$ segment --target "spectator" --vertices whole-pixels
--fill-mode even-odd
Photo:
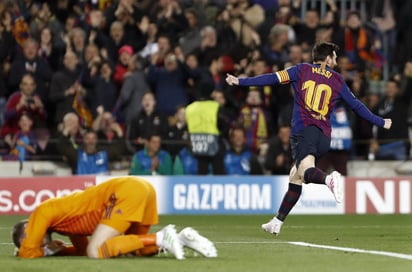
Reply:
[[[34,78],[31,74],[25,74],[21,79],[19,92],[18,90],[10,96],[7,102],[4,114],[5,122],[3,126],[1,131],[1,135],[14,134],[19,130],[19,126],[18,121],[23,114],[29,114],[36,128],[41,127],[45,127],[45,122],[47,115],[42,102],[40,96],[35,93],[36,86]]]
[[[4,7],[6,3],[1,3],[3,9],[0,13],[1,22],[0,27],[0,63],[3,63],[0,75],[1,79],[0,81],[3,86],[1,90],[4,92],[4,96],[8,97],[9,95],[6,88],[7,87],[7,79],[6,75],[8,74],[12,61],[14,60],[17,49],[17,43],[14,37],[12,32],[13,28],[12,16],[11,12]]]
[[[345,53],[349,58],[353,68],[359,71],[364,71],[366,68],[366,64],[370,57],[370,52],[372,44],[371,38],[366,28],[361,26],[362,22],[358,11],[352,11],[347,14],[345,33]]]
[[[262,44],[262,50],[263,56],[267,61],[269,65],[275,65],[279,68],[283,68],[285,62],[289,61],[289,55],[288,57],[287,47],[289,40],[288,34],[290,26],[283,24],[277,24],[272,27],[270,31],[268,44]]]
[[[198,164],[197,160],[193,154],[192,153],[190,148],[188,147],[183,147],[175,157],[173,164],[173,175],[197,175],[198,173]]]
[[[289,125],[284,124],[279,126],[278,132],[276,136],[271,138],[268,143],[269,145],[266,155],[264,164],[264,168],[269,171],[273,175],[288,175],[292,166],[293,162],[290,143],[290,137],[291,129]]]
[[[214,57],[220,54],[220,50],[218,42],[217,37],[216,29],[212,26],[210,25],[206,25],[208,26],[203,27],[201,31],[201,34],[202,40],[199,46],[193,50],[193,52],[197,57],[199,64],[200,67],[205,66],[203,67],[207,67],[211,62]]]
[[[4,160],[13,160],[24,161],[30,159],[32,155],[36,154],[36,139],[34,134],[32,131],[33,120],[27,113],[23,113],[18,120],[18,124],[19,130],[13,135],[9,134],[5,136],[5,141],[9,146],[10,150],[9,154],[3,157]]]
[[[118,158],[114,157],[110,151],[116,149],[116,146],[106,147],[105,149],[98,147],[98,140],[96,132],[92,131],[87,131],[83,137],[82,145],[77,148],[70,144],[69,138],[61,138],[60,144],[67,146],[65,155],[67,159],[69,164],[72,168],[73,174],[81,175],[98,174],[109,174],[109,162]],[[66,142],[62,141],[66,139]]]
[[[166,135],[164,139],[167,143],[165,148],[174,159],[176,156],[183,147],[187,146],[189,139],[189,135],[186,122],[185,115],[185,106],[181,105],[176,108],[175,114],[173,119],[172,117],[171,124],[169,124]]]
[[[235,107],[230,105],[229,104],[227,100],[224,92],[220,90],[214,90],[211,94],[211,98],[219,104],[219,110],[221,113],[222,120],[223,120],[226,127],[230,127],[237,116],[237,112]],[[225,138],[229,138],[228,135],[224,135]]]
[[[368,159],[369,153],[374,156],[370,145],[373,141],[373,125],[370,123],[356,116],[354,119],[352,131],[353,131],[353,137],[355,153],[356,158],[361,159]],[[375,111],[381,97],[376,93],[370,92],[364,97],[365,104],[371,111]]]
[[[251,88],[248,93],[245,104],[240,110],[237,121],[237,124],[241,126],[245,129],[246,133],[246,146],[253,152],[257,152],[261,144],[263,144],[269,137],[272,131],[271,124],[272,124],[272,120],[270,116],[264,108],[260,92],[257,89]]]
[[[52,35],[51,29],[47,27],[44,27],[40,32],[40,39],[38,52],[38,56],[47,62],[52,70],[54,71],[58,70],[58,69],[60,65],[62,55],[61,52],[63,50],[56,45]]]
[[[128,65],[134,53],[132,47],[128,45],[124,45],[119,49],[118,54],[118,61],[115,68],[114,76],[114,80],[118,88],[120,89],[123,84],[125,75],[128,71]]]
[[[222,55],[229,55],[238,61],[244,57],[243,49],[241,45],[241,41],[238,39],[237,35],[231,26],[231,18],[228,10],[222,8],[217,14],[212,25],[215,27],[219,50]]]
[[[152,17],[158,28],[159,33],[167,36],[171,38],[172,43],[177,43],[178,41],[179,34],[183,31],[188,28],[188,23],[180,5],[179,1],[160,1],[157,3],[157,7],[155,7],[155,13]]]
[[[114,110],[117,120],[121,120],[120,122],[125,124],[126,128],[139,113],[141,109],[141,103],[144,93],[150,90],[145,78],[142,61],[136,54],[130,60],[128,67],[129,72],[125,79],[122,87]]]
[[[225,170],[228,175],[259,175],[263,174],[262,168],[255,154],[248,150],[245,144],[246,142],[246,137],[245,132],[243,128],[238,127],[234,128],[230,132],[230,149],[226,153],[224,157]]]
[[[97,116],[97,108],[101,106],[105,112],[110,112],[114,109],[117,98],[117,88],[114,82],[112,77],[113,73],[113,67],[109,61],[103,61],[98,68],[99,70],[97,76],[93,80],[92,89],[89,94],[89,98],[91,105],[93,116]]]
[[[86,45],[87,47],[86,33],[84,30],[79,27],[75,27],[70,31],[68,36],[68,40],[66,40],[66,52],[71,51],[76,55],[79,62],[82,67],[85,63],[85,58],[84,60]]]
[[[376,159],[391,160],[404,160],[408,158],[410,145],[409,140],[408,127],[407,120],[408,100],[401,96],[400,92],[399,83],[393,79],[387,80],[385,94],[380,101],[376,109],[377,113],[386,118],[392,118],[393,122],[393,129],[389,131],[384,131],[378,128],[376,140],[378,145],[372,144],[372,149],[376,154]]]
[[[199,20],[198,13],[194,8],[189,8],[184,11],[184,14],[188,23],[188,27],[184,32],[179,39],[179,44],[182,50],[184,55],[186,55],[190,53],[196,48],[200,45],[202,37],[201,38],[200,29],[200,24]]]
[[[41,4],[40,9],[33,16],[30,21],[30,32],[31,36],[36,38],[37,40],[41,40],[41,33],[43,29],[48,29],[50,32],[50,36],[56,36],[60,34],[63,28],[61,24],[54,15],[53,15],[47,2]]]
[[[141,146],[144,145],[149,136],[154,133],[163,134],[167,125],[167,122],[164,118],[156,109],[156,100],[153,93],[147,91],[142,98],[141,105],[142,109],[136,117],[136,118],[131,121],[126,128],[126,138],[128,142],[128,150],[134,153],[136,149],[141,149]]]
[[[176,54],[170,53],[166,55],[164,62],[164,66],[155,66],[158,61],[156,55],[152,56],[152,64],[148,67],[147,79],[153,90],[156,96],[157,104],[157,108],[161,114],[168,115],[173,115],[175,110],[178,105],[186,105],[188,102],[187,88],[186,83],[189,76],[186,70],[177,58]]]
[[[108,56],[112,63],[117,63],[119,54],[118,55],[119,50],[122,46],[126,45],[126,40],[124,36],[124,29],[123,24],[119,21],[114,21],[110,26],[110,34],[106,42],[105,48],[106,48]]]
[[[226,8],[228,10],[230,18],[230,24],[232,28],[236,34],[238,39],[242,45],[249,48],[260,45],[260,38],[257,29],[261,23],[265,20],[265,14],[263,8],[259,5],[252,2],[254,1],[244,0],[228,0]]]
[[[161,138],[160,134],[151,134],[147,139],[144,150],[139,151],[134,154],[130,171],[131,175],[172,175],[172,161],[169,153],[161,148]]]
[[[319,28],[320,24],[320,18],[319,13],[317,10],[313,9],[309,9],[306,13],[304,18],[305,22],[298,22],[292,26],[296,34],[297,39],[297,43],[302,45],[306,48],[310,48],[315,44],[316,38],[316,33]]]
[[[106,147],[116,146],[115,150],[112,151],[112,154],[117,153],[117,157],[119,157],[123,154],[124,148],[124,133],[122,128],[118,122],[117,123],[111,112],[105,111],[101,106],[96,109],[98,114],[93,123],[92,128],[97,134],[100,146],[108,148]]]
[[[335,108],[331,115],[330,119],[332,128],[330,149],[328,153],[317,162],[317,166],[324,171],[328,171],[330,167],[334,170],[338,171],[343,175],[347,175],[347,163],[349,159],[352,145],[352,133],[348,111],[342,103],[339,103]]]
[[[38,44],[33,38],[29,38],[24,42],[23,47],[23,55],[18,57],[12,62],[9,73],[9,86],[10,90],[14,90],[18,88],[19,83],[20,83],[23,76],[28,73],[32,74],[33,78],[35,79],[36,85],[36,92],[44,103],[47,103],[49,94],[49,90],[47,86],[52,78],[52,72],[47,62],[37,56]]]
[[[171,42],[169,37],[163,34],[158,34],[157,39],[157,44],[156,42],[157,49],[155,48],[150,55],[146,55],[146,59],[150,61],[153,61],[154,66],[164,66],[164,62],[167,54],[171,52],[172,52],[172,47]]]
[[[412,53],[410,49],[412,46],[412,32],[411,23],[410,19],[411,19],[410,15],[412,11],[412,1],[402,1],[397,5],[400,5],[398,13],[396,17],[397,33],[397,42],[399,54],[398,56],[401,67],[408,61],[412,60]]]
[[[77,157],[72,154],[76,153],[79,146],[82,142],[84,133],[80,125],[79,117],[76,113],[70,112],[64,115],[61,126],[58,133],[57,146],[56,146],[58,153],[62,156],[64,160],[68,162],[71,169],[74,174],[77,166],[75,159]],[[72,151],[75,150],[75,152]]]
[[[103,53],[106,58],[109,56],[107,51],[105,48],[106,43],[107,45],[108,38],[104,32],[105,20],[104,16],[102,11],[97,9],[92,9],[89,14],[88,19],[88,25],[87,27],[88,31],[87,35],[88,39],[88,44],[92,44],[97,46],[102,49],[102,54],[103,56]]]
[[[147,34],[146,44],[144,48],[139,52],[139,55],[145,59],[145,60],[150,61],[150,59],[151,55],[157,53],[159,50],[159,46],[157,36],[158,32],[157,25],[153,23],[150,23],[148,27]]]
[[[73,105],[76,93],[82,89],[82,88],[79,82],[80,78],[80,70],[78,65],[79,61],[77,55],[71,51],[67,51],[64,56],[63,65],[65,66],[54,74],[50,86],[50,100],[55,106],[55,114],[50,115],[54,117],[54,125],[55,125],[61,122],[66,113],[73,111]]]
[[[145,36],[146,34],[149,21],[148,17],[143,15],[141,10],[138,5],[138,1],[128,0],[122,0],[118,1],[113,1],[112,3],[104,12],[107,24],[109,27],[114,21],[118,21],[123,24],[124,32],[125,44],[131,45],[134,51],[134,52],[138,52],[144,47],[146,38]]]
[[[290,66],[292,66],[302,62],[302,47],[298,45],[294,44],[296,45],[291,45],[289,48],[289,56]]]
[[[194,79],[194,92],[192,95],[195,100],[200,98],[202,91],[198,91],[205,86],[212,86],[216,90],[223,90],[224,82],[224,77],[222,73],[223,69],[223,57],[219,55],[214,55],[216,56],[211,56],[210,63],[207,64],[207,66],[202,66],[195,70],[192,70],[191,75]]]

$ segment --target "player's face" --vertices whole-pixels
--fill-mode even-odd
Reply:
[[[327,65],[328,64],[329,67],[333,68],[337,66],[337,56],[335,51],[333,51],[333,57],[330,58],[331,57],[327,57],[329,58]]]

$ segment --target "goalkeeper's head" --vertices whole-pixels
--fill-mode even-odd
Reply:
[[[26,232],[25,231],[28,223],[28,219],[25,219],[18,222],[18,223],[14,225],[12,232],[12,238],[13,242],[17,248],[20,248],[22,240],[25,238],[26,234]],[[49,232],[47,232],[44,237],[43,239],[42,246],[46,245],[47,244],[51,241],[51,233]]]

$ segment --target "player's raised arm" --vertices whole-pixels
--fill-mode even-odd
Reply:
[[[228,73],[226,77],[226,81],[230,86],[234,85],[245,86],[259,86],[272,85],[276,84],[280,82],[276,73],[266,73],[268,74],[264,74],[257,76],[253,77],[249,77],[239,78]]]

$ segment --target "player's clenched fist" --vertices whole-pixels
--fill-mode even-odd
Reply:
[[[384,119],[385,123],[384,124],[384,128],[386,129],[390,129],[392,124],[392,120],[390,119]]]

